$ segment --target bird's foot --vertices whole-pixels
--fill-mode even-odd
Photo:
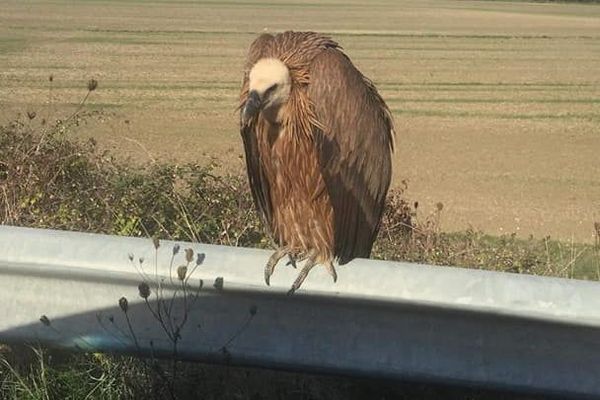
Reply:
[[[317,263],[316,259],[318,254],[314,251],[311,251],[305,264],[287,294],[290,295],[294,294],[300,287],[308,275],[310,271]]]
[[[285,255],[289,253],[287,248],[280,248],[275,251],[271,256],[268,261],[265,267],[264,274],[265,281],[268,286],[270,285],[270,278],[277,264]]]

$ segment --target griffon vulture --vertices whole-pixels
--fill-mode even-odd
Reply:
[[[250,45],[240,98],[240,128],[244,146],[247,170],[254,202],[278,248],[265,266],[265,279],[267,286],[277,262],[287,255],[294,266],[296,261],[307,260],[289,292],[297,291],[313,266],[320,264],[325,266],[335,282],[337,277],[333,262],[345,263],[356,257],[368,258],[378,231],[386,194],[390,184],[394,129],[390,111],[370,80],[357,69],[335,41],[318,33],[289,31],[275,35],[262,34]]]

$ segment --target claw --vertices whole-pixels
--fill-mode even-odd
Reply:
[[[334,266],[333,267],[333,263],[331,261],[326,264],[326,266],[327,270],[332,277],[334,283],[337,282],[337,273]]]
[[[308,256],[307,254],[303,254],[295,255],[289,254],[289,261],[285,264],[287,265],[285,266],[290,265],[295,269],[297,269],[297,263],[304,261]]]
[[[289,259],[287,263],[286,262],[286,266],[290,265],[295,269],[297,269],[297,259],[293,258],[295,257],[291,255],[289,255]]]
[[[297,290],[299,289],[303,282],[306,278],[311,269],[317,264],[316,259],[316,252],[312,251],[309,256],[308,260],[304,266],[301,270],[298,276],[294,282],[288,294],[289,295],[293,294]]]
[[[287,253],[287,249],[281,248],[273,253],[265,266],[264,274],[265,282],[270,287],[270,278],[274,271],[275,267],[281,258],[283,258]]]

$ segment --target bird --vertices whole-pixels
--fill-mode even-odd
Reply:
[[[299,289],[313,267],[323,265],[336,283],[337,274],[334,264],[343,265],[355,258],[369,258],[379,229],[386,197],[391,181],[395,131],[391,112],[372,81],[360,72],[336,41],[328,36],[315,32],[285,31],[277,34],[263,33],[251,43],[244,68],[239,106],[241,139],[243,143],[248,179],[255,207],[276,249],[265,264],[264,277],[267,286],[278,262],[287,255],[292,266],[305,261],[288,293],[292,294]]]

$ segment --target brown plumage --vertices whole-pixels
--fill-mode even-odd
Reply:
[[[335,281],[337,276],[332,262],[337,259],[341,265],[356,257],[368,257],[377,234],[386,194],[390,184],[394,128],[389,110],[370,80],[361,74],[337,44],[329,38],[313,32],[285,32],[277,35],[263,34],[250,45],[240,99],[240,125],[245,151],[249,181],[255,203],[278,248],[264,268],[267,285],[276,263],[287,254],[293,264],[302,259],[308,259],[292,287],[291,293],[298,289],[312,267],[317,264],[324,264]]]

